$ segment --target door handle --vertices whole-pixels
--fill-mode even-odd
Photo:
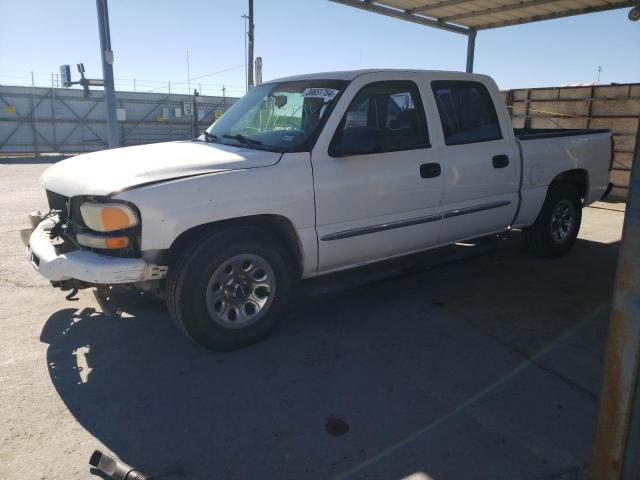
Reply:
[[[492,159],[492,163],[494,168],[504,168],[508,166],[509,164],[509,157],[506,155],[495,155]]]
[[[423,178],[432,178],[437,177],[441,175],[441,165],[438,163],[428,163],[420,165],[420,176]]]

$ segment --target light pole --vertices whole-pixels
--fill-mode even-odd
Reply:
[[[116,112],[116,102],[114,85],[113,66],[113,52],[111,48],[109,22],[107,0],[96,0],[100,41],[101,55],[103,73],[104,89],[107,117],[107,135],[109,148],[115,148],[120,146]]]

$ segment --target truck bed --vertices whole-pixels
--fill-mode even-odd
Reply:
[[[588,205],[602,198],[608,187],[610,179],[608,160],[611,154],[611,131],[604,129],[513,129],[520,145],[522,158],[522,182],[521,187],[522,207],[516,223],[516,227],[530,225],[538,215],[547,193],[547,188],[560,172],[581,171],[586,175],[586,187],[584,203]]]
[[[561,137],[580,135],[596,134],[601,133],[609,133],[611,130],[603,129],[546,129],[524,128],[514,128],[515,136],[520,140],[526,140]]]

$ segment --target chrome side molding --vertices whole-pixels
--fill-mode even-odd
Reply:
[[[506,201],[497,201],[479,205],[452,210],[438,214],[385,223],[343,231],[325,235],[321,237],[321,241],[329,241],[342,239],[374,233],[426,223],[443,220],[449,218],[502,207],[510,204],[513,202],[505,200]]]

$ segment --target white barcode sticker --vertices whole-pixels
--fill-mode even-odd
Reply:
[[[326,102],[333,100],[339,92],[339,90],[330,88],[306,88],[303,93],[303,97],[308,98],[322,98]]]

